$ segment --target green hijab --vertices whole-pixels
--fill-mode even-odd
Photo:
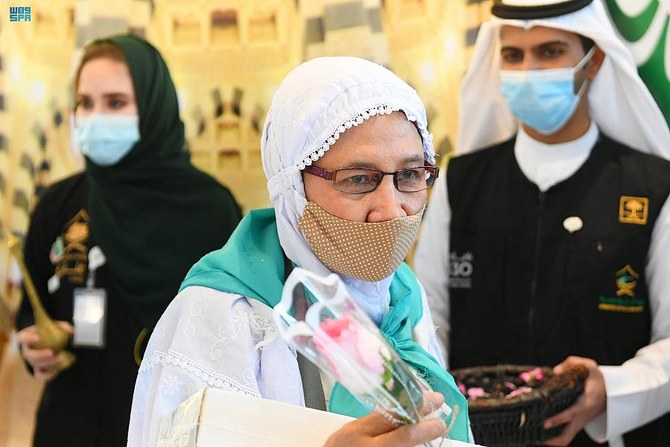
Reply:
[[[201,286],[252,298],[272,308],[280,301],[285,277],[284,255],[279,240],[274,209],[254,210],[247,214],[224,247],[203,257],[189,272],[181,286],[181,290],[189,286]],[[458,407],[450,437],[462,441],[469,441],[469,424],[466,400],[456,386],[453,377],[442,368],[434,358],[412,339],[412,331],[423,315],[419,283],[411,270],[404,262],[394,276],[390,291],[391,298],[390,309],[383,318],[380,329],[386,339],[404,361],[415,369],[435,390],[443,394],[448,405]],[[337,382],[333,388],[329,402],[329,411],[359,417],[369,413],[372,409],[361,403]]]
[[[241,218],[240,208],[227,188],[192,166],[185,142],[184,127],[179,115],[176,91],[166,64],[157,49],[142,39],[129,35],[124,35],[96,41],[110,43],[120,48],[126,57],[134,86],[139,116],[140,139],[126,156],[114,166],[101,167],[86,159],[86,176],[89,184],[88,207],[92,240],[104,251],[112,278],[112,292],[125,300],[132,314],[143,326],[153,327],[164,310],[177,292],[180,282],[188,270],[200,257],[224,244]]]

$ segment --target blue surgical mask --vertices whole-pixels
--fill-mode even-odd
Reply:
[[[501,92],[513,114],[522,122],[531,128],[544,135],[554,134],[564,126],[574,113],[589,81],[585,80],[576,95],[574,91],[574,74],[580,70],[590,59],[594,51],[594,46],[575,67],[562,68],[558,69],[517,71],[511,70],[500,70]]]
[[[125,157],[140,139],[138,115],[92,114],[75,118],[75,136],[77,145],[82,153],[94,163],[100,166],[111,166],[116,164]]]

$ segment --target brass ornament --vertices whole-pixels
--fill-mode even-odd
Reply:
[[[4,232],[10,252],[17,262],[23,278],[23,283],[29,300],[32,306],[36,329],[41,341],[32,346],[37,349],[52,349],[61,359],[60,365],[54,369],[58,371],[67,369],[73,365],[76,359],[75,355],[65,350],[70,338],[69,332],[56,323],[48,314],[44,308],[31,277],[25,264],[21,247],[20,238],[8,232]]]

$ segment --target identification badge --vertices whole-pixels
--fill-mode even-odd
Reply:
[[[76,288],[74,291],[74,306],[73,319],[74,323],[73,346],[80,347],[105,348],[106,305],[107,297],[106,290],[94,288]]]

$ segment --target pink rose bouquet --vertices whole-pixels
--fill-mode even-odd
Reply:
[[[274,307],[274,319],[283,338],[322,370],[333,377],[360,401],[370,407],[375,407],[391,420],[397,423],[414,423],[426,417],[441,417],[445,419],[453,413],[446,404],[430,415],[422,416],[419,411],[423,404],[423,394],[431,390],[430,386],[409,367],[390,346],[378,328],[357,305],[337,275],[333,274],[325,278],[296,267],[286,281],[281,301]],[[311,306],[306,306],[304,289],[310,296]]]
[[[390,353],[386,345],[362,327],[362,326],[349,312],[338,319],[326,318],[320,324],[312,339],[316,349],[328,366],[331,373],[338,381],[348,383],[350,391],[355,394],[362,394],[368,391],[369,386],[356,371],[352,371],[346,368],[346,363],[342,363],[337,354],[344,354],[349,358],[358,362],[362,370],[370,374],[379,376],[386,387],[393,379],[388,369],[390,358]]]

